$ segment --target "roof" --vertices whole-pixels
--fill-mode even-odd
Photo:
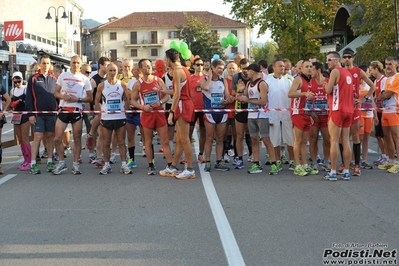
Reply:
[[[108,29],[137,28],[174,28],[181,25],[187,25],[187,21],[184,15],[185,13],[190,16],[194,17],[198,17],[205,21],[210,21],[211,27],[228,28],[246,28],[247,25],[229,18],[211,13],[206,11],[196,11],[178,12],[135,12],[118,19],[108,22],[99,26],[93,30],[100,29],[98,30]]]
[[[359,47],[364,45],[372,36],[373,35],[363,35],[359,36],[347,45],[340,50],[339,53],[342,56],[343,51],[347,48],[351,48],[355,53],[356,55],[356,49]]]

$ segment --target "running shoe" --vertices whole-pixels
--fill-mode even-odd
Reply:
[[[239,159],[236,161],[235,168],[236,169],[240,169],[244,168],[243,161]]]
[[[378,166],[378,169],[382,170],[386,170],[390,169],[393,165],[393,164],[387,161],[384,162],[384,163]]]
[[[276,164],[272,164],[269,172],[270,175],[277,175],[279,171],[277,166]]]
[[[46,171],[48,172],[52,172],[54,170],[54,166],[53,162],[48,162],[46,167]]]
[[[28,163],[22,163],[19,167],[18,165],[18,169],[21,171],[26,171],[30,170],[30,164]]]
[[[373,166],[368,163],[369,162],[364,161],[361,163],[361,167],[364,169],[373,169]]]
[[[31,174],[39,174],[41,173],[37,165],[38,164],[32,164],[29,171]]]
[[[205,159],[203,155],[198,155],[198,158],[197,159],[199,163],[205,163]]]
[[[148,167],[148,175],[156,175],[155,168],[153,167]]]
[[[381,155],[377,160],[373,162],[375,166],[376,164],[377,166],[383,164],[386,160],[387,162],[387,159]]]
[[[104,166],[105,165],[105,161],[101,158],[97,158],[99,159],[96,159],[95,166],[95,168],[100,168]]]
[[[45,149],[42,154],[41,158],[48,158],[48,154],[46,149]]]
[[[319,173],[319,171],[318,170],[313,168],[314,167],[308,167],[304,170],[311,175],[315,175]]]
[[[132,170],[125,164],[126,165],[122,165],[120,169],[120,173],[127,175],[128,174],[132,174]]]
[[[143,147],[142,152],[142,157],[146,157],[145,148],[146,147]]]
[[[399,173],[399,164],[395,164],[387,170],[387,172],[392,173]]]
[[[330,172],[331,168],[331,165],[329,161],[324,161],[322,165],[322,169],[326,172]]]
[[[174,168],[167,167],[163,170],[159,171],[160,176],[165,177],[174,177],[178,175],[178,170]]]
[[[112,172],[111,166],[110,165],[106,166],[108,165],[104,165],[100,171],[99,174],[102,175],[106,175]]]
[[[228,154],[230,157],[234,157],[235,153],[234,154],[234,149],[230,149],[228,150]]]
[[[349,181],[350,179],[350,174],[348,173],[344,173],[341,178],[346,181]]]
[[[296,167],[296,163],[293,161],[292,161],[289,166],[289,170],[294,171],[295,171]]]
[[[134,161],[131,159],[129,159],[127,163],[127,166],[130,168],[136,168],[137,166],[137,165],[136,161]]]
[[[93,144],[94,140],[93,135],[89,134],[87,134],[86,141],[86,147],[89,151],[90,150],[93,148]]]
[[[116,153],[111,153],[110,159],[110,163],[113,164],[117,163],[116,162]]]
[[[287,155],[282,155],[280,159],[283,165],[284,164],[289,164],[289,161],[287,157],[285,156]]]
[[[64,163],[58,163],[55,167],[53,171],[51,172],[55,175],[58,175],[63,172],[67,170],[67,165]]]
[[[206,162],[205,164],[204,171],[207,172],[211,172],[211,163],[210,162]]]
[[[184,171],[174,177],[179,180],[195,179],[196,177],[195,172],[194,170],[190,171],[186,169]]]
[[[256,164],[252,164],[251,168],[248,171],[249,174],[261,173],[262,171],[262,169],[258,164],[254,163]]]
[[[330,173],[326,173],[324,176],[325,181],[326,180],[333,181],[337,181],[337,176],[336,174],[332,174],[329,172]]]
[[[354,168],[354,172],[351,174],[354,176],[361,176],[360,166],[359,168],[359,166],[355,166]]]
[[[230,169],[229,167],[225,166],[224,162],[219,162],[221,163],[216,163],[214,167],[215,170],[222,171],[229,171]]]
[[[298,176],[307,176],[309,173],[302,167],[304,166],[298,166],[300,167],[296,167],[295,171],[294,169],[294,174]]]
[[[272,165],[272,163],[269,155],[267,154],[266,153],[266,158],[265,165]]]
[[[254,156],[250,155],[247,160],[249,162],[253,162],[253,157]]]
[[[338,170],[337,168],[337,172],[336,170],[337,175],[342,175],[343,174],[344,166],[342,163],[339,168]]]
[[[81,172],[79,168],[79,164],[73,164],[72,167],[72,172],[74,175],[78,175],[82,173]]]
[[[230,162],[230,158],[226,152],[223,157],[223,161],[226,163],[229,163]]]

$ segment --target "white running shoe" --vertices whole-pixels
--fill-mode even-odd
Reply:
[[[179,180],[195,179],[196,178],[195,173],[195,171],[194,170],[190,171],[186,169],[183,172],[177,175],[176,176],[175,178]]]

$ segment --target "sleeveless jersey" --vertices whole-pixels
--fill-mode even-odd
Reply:
[[[353,95],[354,99],[359,99],[360,95],[360,83],[361,77],[360,72],[361,74],[361,69],[357,67],[354,67],[349,70],[349,71],[352,75],[353,87]],[[359,109],[360,108],[360,104],[354,104],[355,109]]]
[[[327,93],[325,92],[323,84],[318,84],[317,80],[314,77],[311,81],[311,92],[313,92],[315,96],[314,95],[314,99],[307,99],[306,104],[306,108],[315,108],[324,109],[326,110],[321,110],[315,111],[316,114],[321,115],[328,115],[328,100]],[[325,79],[325,82],[328,82],[328,79]]]
[[[93,110],[94,110],[94,103],[96,95],[98,85],[103,81],[106,79],[102,77],[97,73],[98,74],[95,74],[92,78],[95,82],[96,83],[96,87],[92,88],[93,91],[92,92],[93,99],[91,103],[90,101],[90,109]]]
[[[26,85],[25,87],[17,88],[13,88],[11,91],[12,96],[11,101],[12,102],[19,100],[19,102],[17,106],[16,106],[14,110],[17,111],[25,111],[25,107],[26,89]]]
[[[203,95],[204,109],[224,109],[225,107],[221,102],[224,98],[224,90],[225,90],[223,78],[219,78],[216,80],[211,80],[211,83],[209,91],[203,91]],[[211,112],[214,114],[224,114],[227,112]],[[207,76],[206,79],[208,78]]]
[[[362,98],[367,95],[370,89],[369,85],[365,83],[360,85],[360,98]],[[362,109],[373,109],[374,107],[372,100],[373,99],[369,99],[362,103],[361,104],[360,106]],[[373,111],[371,110],[366,111],[362,110],[361,115],[366,118],[374,118]]]
[[[168,73],[166,73],[162,78],[166,86],[166,87],[169,91],[173,91],[173,77]],[[172,94],[167,102],[168,104],[172,104],[173,98],[173,94]]]
[[[376,108],[383,108],[383,101],[382,101],[379,99],[378,98],[382,91],[386,90],[385,89],[387,78],[386,76],[382,75],[380,78],[375,80],[374,83],[376,88],[375,93],[375,99],[374,97]]]
[[[183,70],[185,72],[186,76],[186,80],[180,83],[180,100],[192,100],[191,97],[190,88],[191,88],[190,84],[191,84],[190,78],[191,74],[190,73],[187,69],[186,67],[180,66],[179,68]]]
[[[146,83],[142,78],[139,79],[140,85],[140,91],[139,91],[141,103],[144,105],[149,105],[155,102],[159,102],[161,98],[159,89],[154,85],[158,84],[158,77],[153,75],[154,79],[150,83]],[[155,110],[161,110],[163,109],[162,105],[152,109]],[[145,112],[141,113],[144,114]]]
[[[102,110],[101,119],[104,120],[117,120],[126,118],[123,99],[124,95],[124,90],[121,85],[121,81],[117,80],[116,84],[110,84],[107,79],[104,82],[104,88],[102,92],[101,99],[101,112]]]
[[[308,115],[312,112],[310,111],[306,111],[306,113],[303,109],[305,108],[307,101],[307,97],[305,96],[300,96],[302,97],[294,98],[292,99],[291,104],[292,115],[304,114],[308,114]],[[311,82],[308,81],[301,75],[298,76],[302,79],[302,84],[301,88],[296,92],[307,92],[311,91]]]
[[[330,112],[335,111],[350,113],[354,112],[353,104],[354,100],[353,95],[353,87],[352,76],[350,72],[344,68],[340,67],[336,69],[340,72],[340,77],[337,84],[334,85],[332,92],[329,96],[329,102]]]
[[[134,76],[130,77],[132,78],[124,77],[124,74],[123,73],[119,75],[118,79],[126,83],[127,85],[131,79],[134,79]]]
[[[195,109],[203,109],[204,107],[202,91],[202,89],[199,84],[199,81],[205,77],[205,75],[197,76],[193,74],[192,76],[191,74],[191,91],[193,96],[193,100]]]
[[[259,100],[261,97],[259,86],[260,82],[266,82],[262,79],[257,79],[254,84],[250,81],[247,90],[248,88],[248,99]],[[249,112],[248,114],[248,118],[268,118],[268,115],[265,110],[260,110],[257,112]],[[265,108],[267,107],[267,103],[263,106],[257,105],[250,103],[248,103],[248,108],[250,109],[261,108]]]

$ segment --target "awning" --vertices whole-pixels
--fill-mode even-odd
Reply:
[[[34,59],[32,54],[20,53],[17,52],[16,57],[16,64],[19,65],[30,65],[36,62],[36,60]],[[5,50],[0,50],[0,61],[7,62],[9,61],[9,51]]]
[[[356,55],[356,49],[361,46],[365,44],[372,36],[373,35],[367,35],[363,36],[359,36],[356,38],[351,42],[340,50],[339,53],[341,57],[343,52],[346,48],[351,48],[355,53]]]

